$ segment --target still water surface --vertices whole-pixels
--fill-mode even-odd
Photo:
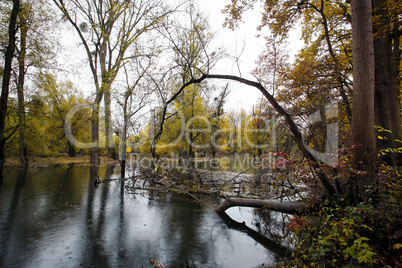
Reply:
[[[277,256],[275,248],[259,243],[246,232],[232,228],[228,222],[213,211],[210,207],[220,202],[207,197],[201,204],[185,197],[172,196],[167,194],[138,191],[134,195],[125,191],[123,183],[117,180],[101,184],[96,189],[90,177],[90,168],[86,166],[47,166],[30,168],[27,175],[12,169],[8,170],[0,190],[0,267],[151,267],[150,258],[156,259],[166,267],[254,267],[262,263],[275,264]],[[230,208],[227,213],[233,218],[242,217],[241,221],[250,219],[253,213],[251,209]],[[99,168],[100,178],[118,179],[119,169],[103,166]]]

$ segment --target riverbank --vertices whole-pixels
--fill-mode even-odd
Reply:
[[[90,155],[78,155],[80,156],[71,157],[65,156],[39,157],[37,156],[29,157],[29,165],[32,166],[56,165],[68,165],[73,164],[90,165]],[[11,156],[5,158],[5,165],[12,166],[19,166],[20,162],[18,157]],[[110,164],[118,162],[111,158],[104,156],[100,156],[100,160],[102,164]]]

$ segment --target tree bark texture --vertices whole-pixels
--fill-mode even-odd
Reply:
[[[357,169],[366,172],[366,175],[362,177],[359,183],[367,185],[374,181],[373,173],[376,171],[376,141],[374,124],[375,120],[374,93],[374,81],[375,73],[373,36],[372,27],[372,9],[371,0],[352,0],[352,30],[353,52],[353,100],[352,113],[351,140],[352,144],[359,144],[354,151],[352,162]]]
[[[94,165],[98,165],[100,164],[99,143],[99,112],[100,100],[102,99],[102,95],[98,94],[97,92],[97,97],[95,100],[92,113],[92,117],[91,122],[92,126],[91,131],[91,140],[95,145],[91,150],[91,154],[90,163]]]
[[[123,130],[121,136],[121,144],[119,150],[119,159],[121,167],[121,178],[125,178],[126,160],[126,152],[127,140],[127,136],[128,120],[129,122],[127,111],[127,102],[128,98],[126,98],[124,108],[124,121]]]
[[[105,100],[104,98],[105,106],[105,135],[106,141],[107,157],[112,157],[113,149],[113,142],[114,144],[113,137],[112,127],[111,116],[111,93],[109,88],[105,92]]]
[[[12,63],[14,53],[15,49],[16,37],[17,28],[16,27],[17,19],[20,8],[20,0],[13,0],[13,7],[11,13],[10,20],[8,28],[8,45],[6,49],[5,56],[4,68],[2,86],[2,90],[0,100],[0,184],[1,184],[3,177],[4,156],[5,142],[5,122],[7,109],[7,105],[9,92],[9,87],[11,75]]]
[[[373,9],[374,15],[380,16],[384,19],[379,20],[383,23],[374,24],[377,26],[373,29],[375,35],[374,42],[375,70],[375,124],[391,131],[391,133],[385,132],[378,133],[382,136],[384,136],[388,139],[377,139],[377,150],[394,147],[393,140],[400,139],[401,130],[400,105],[397,83],[397,75],[395,71],[394,61],[394,57],[392,32],[380,30],[388,26],[384,24],[391,20],[384,7],[384,0],[373,0]]]
[[[18,94],[18,109],[19,131],[19,150],[20,166],[28,166],[27,147],[25,137],[26,128],[25,113],[24,86],[25,80],[25,60],[26,54],[27,34],[28,30],[26,22],[25,15],[20,13],[20,47],[18,55],[18,60],[19,68],[17,88]]]

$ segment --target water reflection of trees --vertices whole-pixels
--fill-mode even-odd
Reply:
[[[61,242],[59,241],[52,241],[55,233],[66,233],[70,227],[67,222],[69,215],[73,214],[77,208],[75,204],[81,200],[81,195],[75,193],[76,186],[72,181],[72,173],[73,167],[68,166],[62,167],[49,166],[47,167],[32,167],[29,170],[25,169],[20,169],[14,174],[8,174],[6,179],[7,183],[16,181],[14,187],[9,186],[12,190],[8,189],[11,193],[10,197],[2,195],[2,207],[7,206],[6,212],[3,217],[0,232],[1,236],[0,243],[0,267],[8,267],[17,264],[22,267],[29,266],[34,260],[42,264],[49,260],[39,259],[45,254],[53,253],[58,249],[56,245],[43,247],[41,243],[46,240],[49,244]],[[7,194],[5,190],[2,194]]]
[[[271,252],[275,253],[276,258],[281,257],[285,254],[285,253],[287,249],[286,247],[281,246],[280,242],[274,240],[249,227],[243,222],[241,223],[234,220],[224,212],[223,213],[219,213],[219,217],[220,216],[222,220],[224,220],[229,228],[241,231],[247,234],[253,239],[257,242],[264,246],[266,248]]]
[[[0,267],[6,267],[7,265],[6,263],[9,256],[13,249],[10,246],[10,241],[15,233],[12,230],[13,224],[15,220],[17,208],[18,208],[22,188],[25,182],[27,174],[28,168],[20,168],[18,172],[17,178],[8,208],[1,222],[3,222],[0,232],[2,234],[0,238]]]
[[[89,260],[91,265],[102,267],[109,267],[109,265],[106,246],[104,240],[105,216],[106,218],[105,208],[108,201],[108,187],[101,187],[97,188],[94,183],[98,176],[99,170],[99,166],[92,165],[90,168],[90,177],[88,183],[86,214],[86,229],[85,227],[86,233],[81,234],[86,238],[83,248],[85,251],[83,254],[84,258],[82,258],[80,267],[84,267],[87,266]],[[105,179],[110,179],[112,166],[107,165],[106,170],[107,168]],[[99,210],[97,207],[99,202]]]
[[[264,209],[253,209],[253,218],[251,223],[254,227],[257,232],[265,236],[276,243],[281,245],[288,246],[286,242],[289,238],[289,230],[287,229],[287,225],[289,216],[288,214],[272,211]]]
[[[34,261],[39,265],[50,266],[63,258],[63,265],[78,267],[98,266],[103,267],[149,267],[149,258],[155,258],[167,267],[201,267],[206,266],[219,267],[221,244],[214,241],[225,235],[226,223],[216,220],[218,216],[212,211],[206,212],[206,207],[201,204],[195,204],[191,198],[174,196],[164,193],[154,192],[153,200],[146,195],[151,192],[141,191],[145,196],[127,194],[124,181],[114,180],[114,166],[93,167],[73,166],[71,167],[50,167],[33,169],[27,177],[21,173],[19,179],[16,174],[12,182],[16,186],[0,197],[8,203],[0,204],[5,216],[0,219],[1,226],[0,249],[0,267],[9,266],[10,262],[27,266],[25,260]],[[97,189],[93,182],[98,175],[103,180],[110,180],[106,183],[101,183]],[[231,241],[223,241],[229,246],[237,241],[232,234],[228,232]],[[13,258],[11,256],[20,250],[25,253]],[[18,240],[18,236],[25,239]],[[25,221],[21,223],[25,215]]]
[[[164,217],[163,231],[162,231],[165,247],[169,249],[169,260],[165,265],[168,267],[198,267],[198,266],[209,262],[211,252],[213,252],[213,244],[210,240],[205,238],[205,234],[203,230],[203,225],[204,215],[202,212],[203,209],[201,204],[195,204],[194,200],[187,198],[174,197],[170,195],[168,196],[163,196],[170,202],[175,203],[166,213]]]
[[[148,256],[142,254],[142,246],[137,239],[130,231],[136,219],[130,218],[132,211],[126,211],[125,198],[125,184],[124,180],[114,180],[113,176],[115,166],[111,165],[98,167],[91,167],[91,171],[88,188],[85,218],[85,232],[83,235],[85,242],[80,267],[145,267],[149,262]],[[106,183],[102,183],[96,188],[94,182],[98,175]],[[130,197],[136,198],[130,194]]]

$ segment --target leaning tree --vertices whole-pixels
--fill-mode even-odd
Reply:
[[[371,16],[371,0],[366,0],[362,1],[358,0],[352,0],[352,26],[354,70],[354,81],[352,122],[352,140],[354,144],[359,144],[355,152],[353,159],[354,168],[359,170],[361,175],[354,175],[349,178],[349,189],[348,196],[352,197],[347,201],[354,202],[365,198],[366,193],[365,189],[374,182],[376,167],[376,153],[374,119],[374,61],[372,27]],[[162,120],[161,124],[163,124],[168,105],[184,91],[189,86],[193,84],[197,84],[209,79],[219,79],[235,81],[255,88],[259,90],[278,113],[283,116],[287,125],[304,157],[309,160],[322,185],[326,191],[326,197],[337,202],[339,199],[339,193],[318,159],[314,156],[303,141],[302,134],[292,117],[275,99],[261,83],[242,78],[237,76],[203,73],[197,77],[193,76],[178,89],[163,107]],[[254,200],[228,199],[223,203],[217,207],[216,211],[221,212],[232,206],[244,206],[265,207],[273,210],[287,212],[294,212],[305,208],[305,204],[298,202],[286,202],[282,203],[260,200]]]

